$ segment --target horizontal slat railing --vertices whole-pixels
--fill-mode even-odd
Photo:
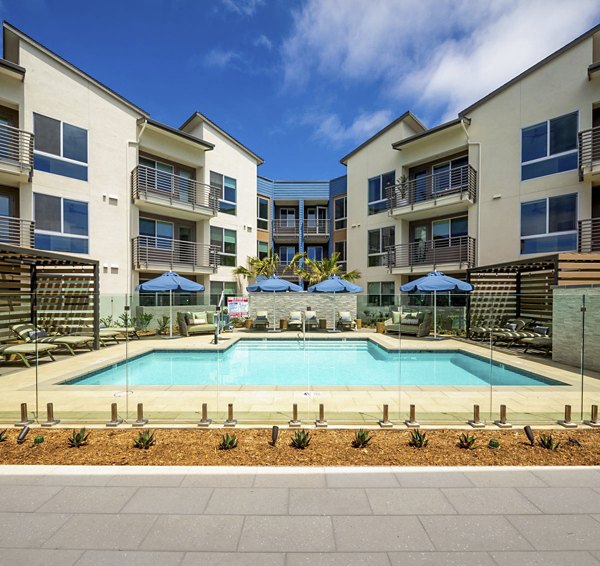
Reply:
[[[187,207],[193,210],[200,209],[204,211],[208,209],[214,216],[217,212],[220,195],[220,189],[214,186],[203,184],[196,181],[149,167],[139,165],[132,171],[131,178],[133,199],[160,201],[168,205],[175,205]]]
[[[475,267],[475,239],[468,236],[457,237],[423,241],[401,244],[388,248],[388,265],[389,269],[412,267],[423,265],[439,265],[451,263],[460,263],[466,268]]]
[[[578,223],[578,252],[584,253],[589,252],[600,252],[600,218],[594,218],[590,219],[580,220]]]
[[[294,237],[298,237],[300,232],[300,222],[297,220],[282,220],[273,220],[272,224],[273,234],[275,237],[279,236]]]
[[[150,268],[154,266],[169,266],[172,270],[187,268],[193,271],[198,268],[205,269],[209,268],[215,270],[219,264],[219,256],[218,249],[214,246],[193,242],[146,236],[138,236],[132,239],[134,266],[138,268]]]
[[[578,132],[578,157],[580,172],[585,167],[590,167],[595,163],[600,163],[600,126]]]
[[[436,200],[447,195],[456,194],[475,202],[477,195],[477,173],[471,165],[466,165],[449,170],[402,182],[387,188],[388,209],[393,209]]]
[[[0,242],[1,242],[21,247],[34,248],[34,222],[32,221],[16,218],[4,216],[0,216]]]
[[[32,133],[21,130],[8,125],[2,124],[0,127],[0,161],[7,162],[15,164],[24,169],[33,170],[33,144],[34,136]]]
[[[303,232],[305,236],[329,236],[329,220],[325,219],[326,220],[320,219],[321,220],[305,219],[303,226]]]

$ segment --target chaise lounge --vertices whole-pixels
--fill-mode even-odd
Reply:
[[[302,315],[300,311],[290,311],[288,319],[288,330],[302,330]]]
[[[257,311],[256,317],[253,321],[253,329],[259,331],[266,331],[269,326],[268,313],[267,311]]]
[[[339,311],[339,318],[337,324],[338,329],[345,331],[349,331],[356,330],[356,322],[352,319],[350,311]]]
[[[57,349],[59,345],[49,344],[25,343],[27,344],[10,344],[0,345],[0,355],[5,357],[5,359],[12,355],[16,356],[29,368],[31,365],[28,358],[34,358],[32,359],[48,356],[52,361],[56,361],[52,354],[52,351]]]
[[[75,349],[87,347],[92,352],[94,336],[60,335],[61,334],[50,335],[43,329],[37,327],[33,324],[29,323],[12,325],[11,330],[22,340],[28,344],[54,344],[67,350],[71,355],[75,355]]]
[[[317,314],[316,311],[305,311],[305,327],[307,331],[317,329],[319,328],[319,322],[317,318]]]

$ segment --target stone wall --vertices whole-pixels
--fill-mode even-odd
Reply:
[[[339,316],[339,311],[350,311],[352,319],[356,319],[357,305],[357,295],[349,293],[332,294],[326,293],[308,293],[304,292],[296,293],[249,293],[249,313],[251,318],[255,318],[257,311],[268,311],[270,324],[273,325],[273,316],[274,310],[277,321],[276,327],[279,327],[279,319],[288,319],[290,311],[306,311],[308,307],[317,313],[317,319],[326,319],[328,328],[332,328],[334,321],[334,308],[336,323]]]
[[[585,334],[585,370],[591,370],[600,371],[600,287],[578,288],[559,287],[554,289],[553,296],[553,361],[579,367],[581,362],[582,326],[583,325],[581,307],[585,296],[586,309],[584,330]]]

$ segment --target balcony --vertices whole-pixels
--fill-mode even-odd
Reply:
[[[579,177],[581,181],[592,179],[596,180],[600,178],[600,127],[597,127],[579,132],[578,137],[578,157]]]
[[[132,239],[132,249],[133,267],[138,270],[162,272],[171,270],[183,273],[215,273],[219,263],[219,255],[216,247],[200,243],[145,236],[139,236]]]
[[[475,266],[475,239],[468,236],[456,237],[415,242],[393,246],[388,249],[388,267],[393,274],[425,273],[436,270],[447,271],[460,271]]]
[[[400,183],[387,189],[388,208],[392,217],[414,220],[430,217],[433,209],[440,209],[438,213],[446,213],[450,214],[463,211],[476,202],[477,190],[477,173],[469,164],[456,168],[410,180]]]
[[[17,218],[4,216],[0,216],[0,242],[16,246],[30,248],[34,248],[35,239],[34,236],[34,222]]]
[[[578,221],[578,252],[583,253],[596,252],[600,252],[600,217]]]
[[[318,220],[312,219],[305,219],[303,226],[303,235],[305,242],[312,243],[325,243],[329,240],[330,232],[330,225],[328,219],[322,219]]]
[[[11,184],[30,181],[33,172],[33,142],[34,138],[33,134],[7,125],[0,125],[0,184]]]
[[[300,222],[294,219],[272,220],[272,232],[274,241],[281,243],[294,243],[298,241],[300,234]]]
[[[193,221],[212,218],[217,214],[220,192],[218,188],[176,175],[139,164],[131,173],[132,199],[140,210]]]
[[[288,268],[289,264],[285,263],[281,263],[277,268],[275,272],[276,275],[281,278],[287,280],[297,283],[299,279],[298,275],[295,274]]]

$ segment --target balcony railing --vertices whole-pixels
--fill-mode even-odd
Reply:
[[[220,188],[203,184],[193,180],[149,167],[139,165],[132,171],[131,178],[133,199],[162,202],[167,205],[187,208],[216,215],[220,196]]]
[[[318,219],[320,220],[312,219],[305,219],[303,225],[303,232],[304,236],[314,236],[325,237],[329,236],[330,229],[329,220],[325,219]]]
[[[8,125],[2,124],[0,127],[0,162],[9,163],[23,169],[33,171],[33,156],[34,136],[32,133],[21,130]]]
[[[293,219],[278,219],[272,221],[273,237],[280,237],[295,238],[299,237],[300,231],[300,221]]]
[[[583,168],[590,167],[595,163],[600,163],[600,127],[595,127],[579,132],[578,137],[579,148],[578,151],[578,156],[580,177],[583,175]]]
[[[477,190],[477,172],[469,164],[456,168],[406,181],[387,188],[388,210],[407,206],[411,206],[415,204],[435,201],[439,198],[451,195],[458,195],[462,198],[467,198],[475,203]]]
[[[0,216],[0,242],[1,242],[21,247],[33,248],[35,240],[34,235],[34,222],[32,221],[16,218],[4,216]]]
[[[166,266],[173,270],[184,270],[191,271],[211,269],[216,270],[219,263],[219,257],[218,248],[205,244],[164,238],[145,236],[138,236],[132,239],[132,254],[134,267],[140,269],[148,269],[154,266],[162,268]]]
[[[589,252],[600,252],[600,217],[590,219],[580,220],[578,223],[578,252],[584,253]]]
[[[466,268],[475,266],[475,239],[468,236],[456,237],[422,241],[405,244],[401,244],[388,248],[388,268],[400,268],[415,267],[427,265],[435,266],[445,264],[461,264]]]

